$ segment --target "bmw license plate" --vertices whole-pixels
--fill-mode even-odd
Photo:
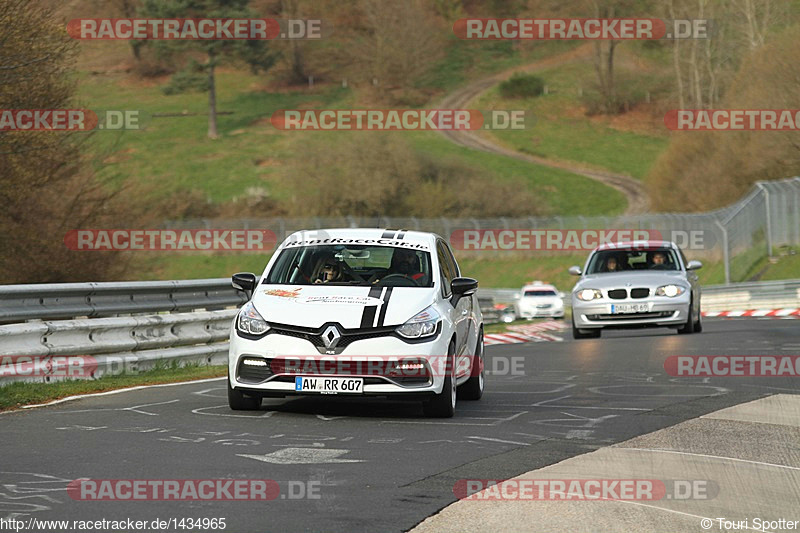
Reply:
[[[637,303],[635,304],[611,304],[611,314],[619,314],[638,313],[649,312],[648,303]]]
[[[363,393],[363,378],[349,378],[335,377],[313,376],[299,376],[295,378],[295,391],[302,392],[317,392],[323,394],[359,394]]]

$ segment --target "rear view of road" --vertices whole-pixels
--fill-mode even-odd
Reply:
[[[481,136],[478,131],[464,130],[448,130],[442,132],[444,136],[457,144],[470,148],[484,151],[578,174],[600,182],[621,192],[626,197],[628,204],[625,214],[638,214],[646,212],[648,208],[648,197],[642,183],[627,175],[588,169],[575,162],[557,161],[522,153],[503,146],[491,139]],[[532,72],[572,62],[586,60],[591,47],[584,46],[576,49],[521,68],[514,69],[476,81],[447,96],[439,103],[439,107],[446,109],[470,109],[470,103],[494,86],[518,72]]]

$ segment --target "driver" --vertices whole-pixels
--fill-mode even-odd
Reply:
[[[617,272],[622,269],[618,263],[617,257],[613,256],[609,256],[606,261],[606,272]]]
[[[392,258],[388,274],[400,274],[409,277],[419,283],[423,283],[425,274],[420,271],[419,260],[416,252],[412,250],[401,248],[395,248]]]
[[[665,267],[665,263],[666,257],[663,252],[653,252],[651,259],[652,264],[651,268],[656,268],[656,269]]]

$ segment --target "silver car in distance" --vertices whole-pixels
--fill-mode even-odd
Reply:
[[[604,244],[591,252],[583,270],[576,265],[569,269],[570,274],[581,277],[571,292],[573,338],[578,339],[600,337],[603,328],[671,327],[684,334],[702,331],[700,306],[701,292],[696,271],[703,266],[699,261],[688,261],[676,244],[666,241],[634,241]]]

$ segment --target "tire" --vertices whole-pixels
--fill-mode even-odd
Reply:
[[[695,323],[693,315],[693,303],[694,302],[690,301],[689,311],[689,315],[686,322],[683,326],[678,329],[678,334],[690,334],[694,333],[695,329]]]
[[[574,315],[572,321],[572,334],[574,339],[600,338],[602,329],[598,328],[589,330],[581,330],[575,326]]]
[[[454,416],[457,398],[457,394],[455,376],[455,346],[452,341],[448,349],[448,361],[446,366],[449,370],[448,374],[445,378],[443,388],[441,393],[437,394],[431,399],[423,403],[423,411],[426,417],[441,418],[450,418]]]
[[[694,325],[694,331],[695,333],[699,333],[703,331],[702,320],[702,313],[701,308],[699,302],[698,304],[698,311],[697,320]]]
[[[250,396],[232,388],[229,377],[227,380],[227,392],[229,407],[233,410],[257,410],[261,408],[262,398],[259,396]]]
[[[474,355],[471,371],[471,376],[463,385],[458,388],[458,398],[463,400],[474,401],[479,400],[483,394],[485,386],[484,342],[483,341],[483,330],[481,329],[479,333],[475,357]],[[475,366],[477,364],[477,374]]]

